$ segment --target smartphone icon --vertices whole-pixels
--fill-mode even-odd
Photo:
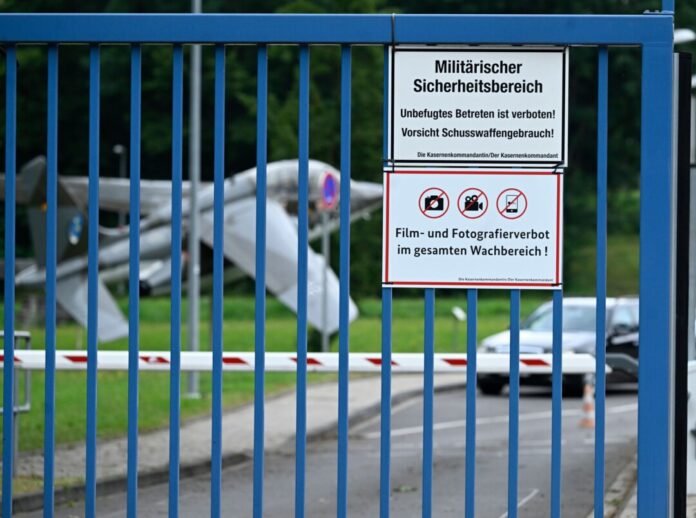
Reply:
[[[518,213],[518,203],[519,195],[506,195],[506,205],[505,212],[511,214]]]

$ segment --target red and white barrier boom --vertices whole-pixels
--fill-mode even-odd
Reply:
[[[520,354],[520,374],[550,374],[552,370],[552,354]],[[510,357],[506,354],[479,353],[477,357],[477,372],[508,374]],[[567,353],[562,358],[564,374],[582,374],[595,372],[595,359],[592,355]],[[145,371],[168,371],[171,367],[170,353],[163,351],[139,352],[139,369]],[[351,353],[349,359],[349,370],[355,372],[380,372],[382,362],[380,353]],[[392,372],[422,372],[424,367],[423,353],[392,353]],[[254,371],[254,352],[225,352],[222,357],[223,371]],[[295,371],[297,366],[297,354],[293,352],[272,352],[265,355],[265,371]],[[15,355],[15,368],[26,370],[45,370],[45,350],[16,350]],[[56,351],[56,368],[60,370],[87,370],[87,351]],[[181,371],[210,371],[212,367],[212,352],[181,352]],[[307,367],[310,372],[337,372],[339,361],[337,353],[308,353],[307,358]],[[467,354],[434,354],[434,372],[461,372],[466,370]],[[98,370],[128,370],[128,351],[98,351]],[[0,352],[0,364],[5,361]]]

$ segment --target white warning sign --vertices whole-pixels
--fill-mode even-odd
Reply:
[[[390,96],[390,146],[388,158],[395,164],[479,164],[565,167],[567,158],[567,113],[568,61],[567,47],[432,47],[394,46],[391,53]]]
[[[563,173],[538,170],[479,171],[469,170],[420,170],[403,168],[384,172],[383,285],[395,287],[456,287],[544,289],[559,289],[562,283],[562,219]]]

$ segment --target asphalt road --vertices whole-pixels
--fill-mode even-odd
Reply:
[[[549,516],[551,442],[550,437],[551,401],[550,392],[544,389],[523,388],[520,407],[519,517]],[[465,391],[454,391],[436,394],[434,444],[433,517],[463,516],[465,452]],[[477,425],[477,468],[476,515],[481,517],[504,518],[507,510],[507,467],[508,397],[488,397],[479,394]],[[421,482],[422,400],[416,399],[394,408],[393,417],[392,484],[391,511],[396,518],[421,516]],[[585,518],[592,507],[594,432],[579,427],[581,399],[565,399],[563,425],[563,517]],[[375,517],[379,515],[379,417],[352,428],[349,453],[349,515],[355,517]],[[607,397],[606,461],[607,481],[611,482],[635,452],[637,406],[635,390],[615,391]],[[325,517],[335,515],[336,457],[336,440],[326,440],[309,445],[307,464],[307,517]],[[264,517],[292,517],[294,497],[294,450],[289,447],[286,451],[266,456]],[[248,462],[223,471],[223,515],[246,517],[252,513],[252,465]],[[180,515],[186,517],[209,515],[209,476],[181,480]],[[167,516],[167,484],[143,488],[139,493],[139,517]],[[98,500],[98,516],[105,518],[125,516],[125,494],[112,494]],[[83,515],[83,502],[76,502],[56,510],[57,517],[77,517]]]

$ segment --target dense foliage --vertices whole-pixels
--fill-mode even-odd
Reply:
[[[430,0],[348,0],[340,3],[327,0],[240,0],[236,1],[204,0],[204,12],[480,13],[608,13],[641,14],[644,10],[660,8],[658,0],[528,0],[524,1]],[[637,232],[637,198],[640,140],[640,53],[638,49],[612,49],[610,56],[610,225],[614,232],[631,233]],[[570,112],[570,165],[567,178],[566,213],[566,258],[573,261],[572,247],[593,240],[594,214],[596,103],[596,48],[576,48],[571,51]],[[383,51],[377,47],[356,47],[353,51],[353,95],[352,174],[354,178],[381,181]],[[142,169],[144,178],[165,179],[170,177],[171,48],[163,45],[143,48],[143,88]],[[227,49],[227,94],[226,169],[231,174],[255,165],[256,125],[256,58],[253,46],[232,46]],[[62,46],[60,53],[60,173],[86,175],[88,135],[88,50],[86,46]],[[335,46],[311,48],[311,156],[339,166],[340,49]],[[129,52],[126,46],[103,46],[101,74],[101,172],[108,177],[118,174],[118,157],[111,151],[115,144],[129,145]],[[269,157],[272,161],[297,155],[298,48],[278,45],[269,49]],[[41,46],[26,46],[19,51],[18,163],[45,152],[46,90],[46,48]],[[188,0],[115,0],[103,1],[47,0],[0,0],[0,12],[186,12],[190,7]],[[353,225],[352,264],[352,283],[355,294],[375,294],[379,287],[381,216],[376,213],[371,220]],[[203,50],[203,179],[212,180],[213,120],[213,51],[209,46]],[[677,27],[696,27],[696,3],[678,2]],[[20,253],[29,254],[27,236],[20,216]],[[4,142],[4,124],[0,128],[0,142]],[[0,98],[4,98],[4,84],[0,84]],[[4,120],[4,106],[0,106],[0,120]],[[333,258],[339,257],[336,242]]]

